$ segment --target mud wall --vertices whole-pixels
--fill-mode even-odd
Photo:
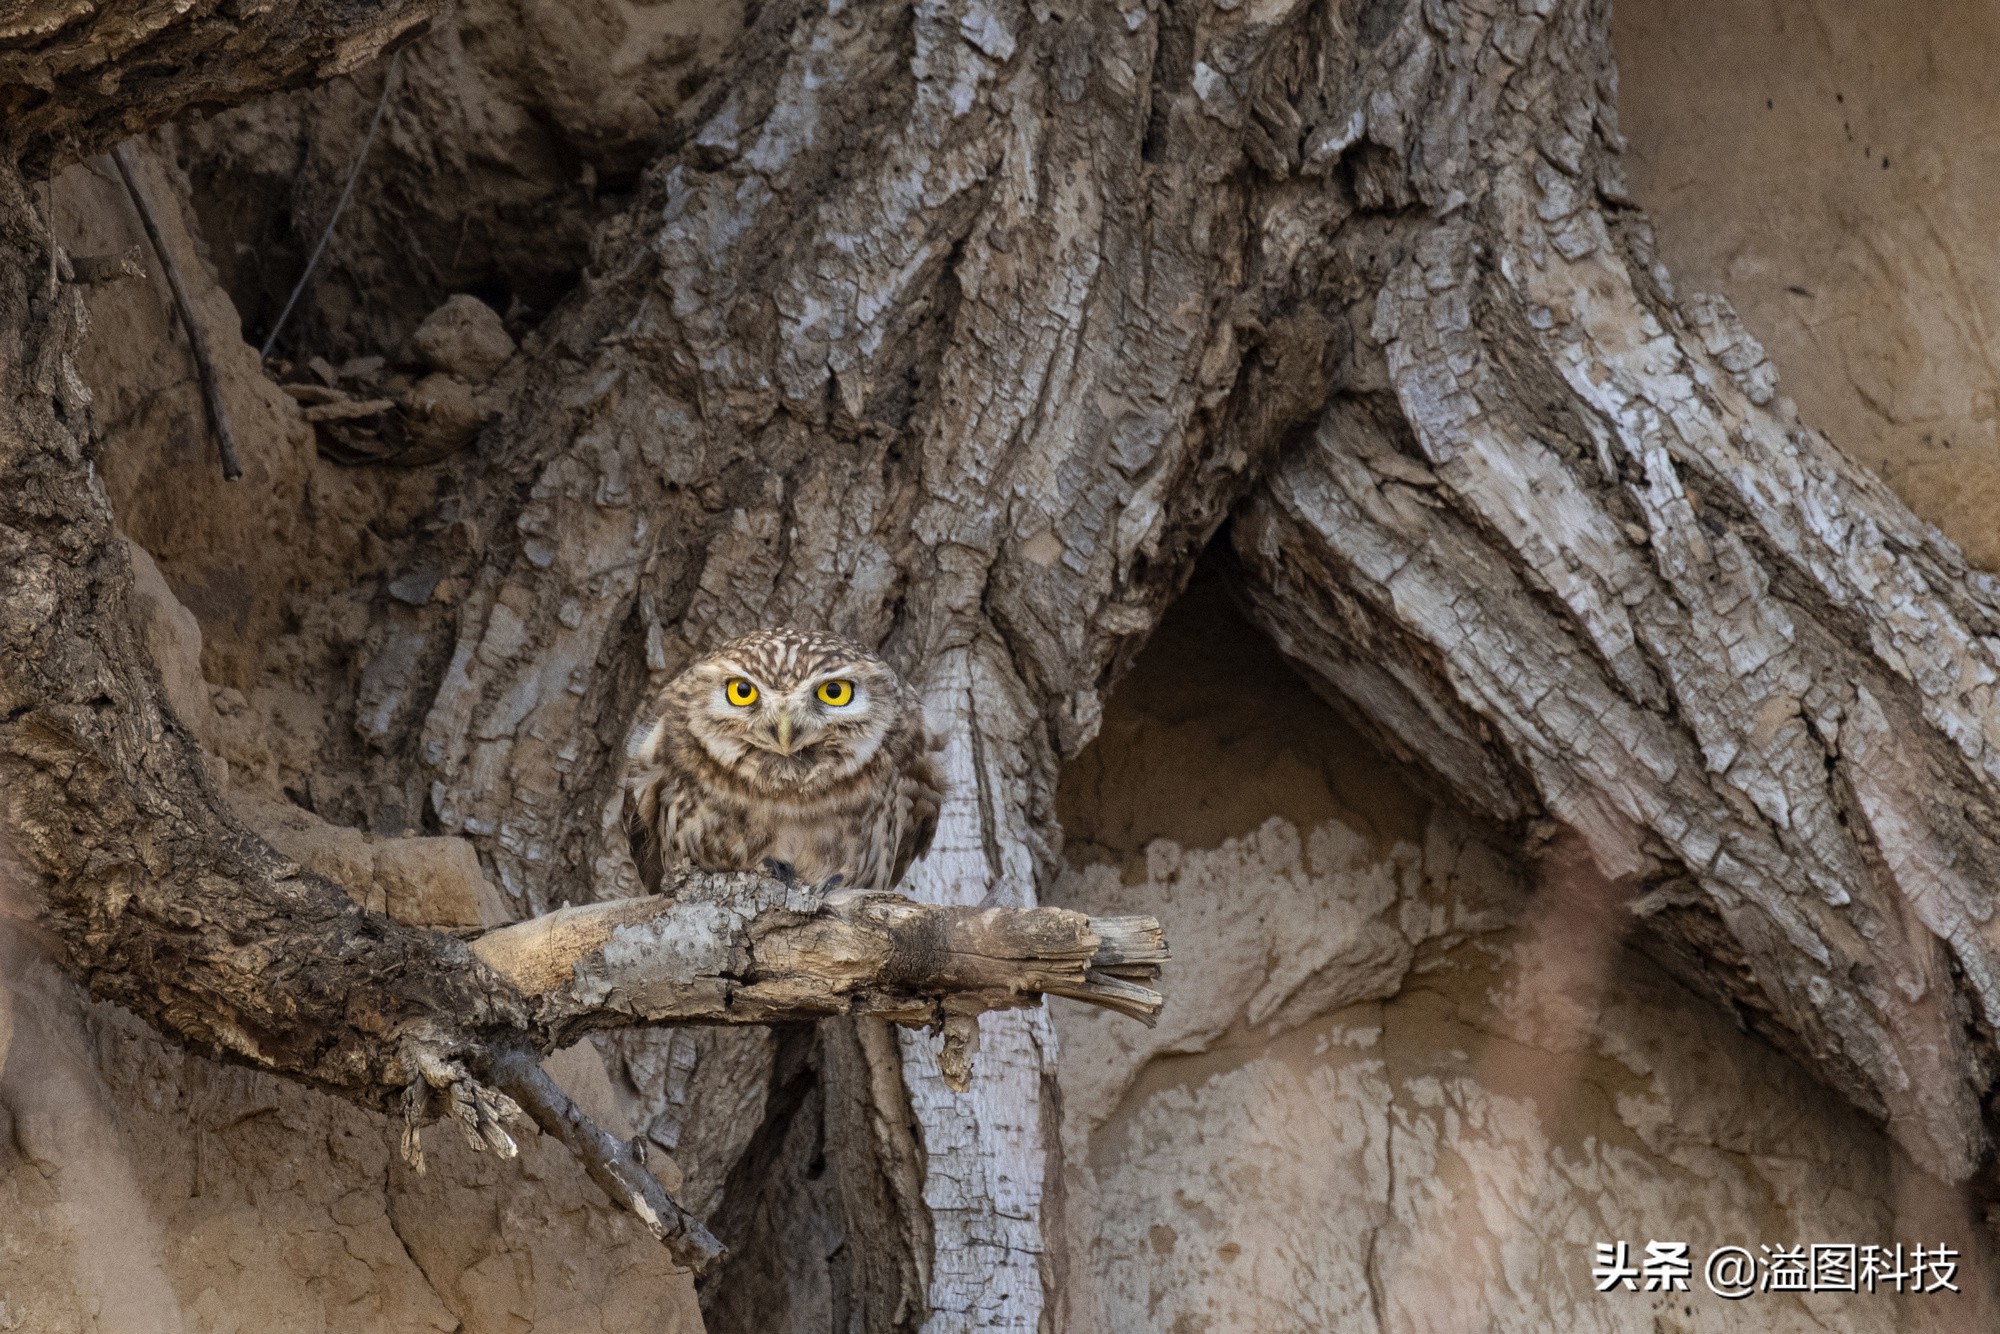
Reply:
[[[1108,709],[1101,736],[1067,771],[1061,801],[1072,866],[1050,898],[1090,912],[1156,912],[1178,950],[1167,1008],[1152,1031],[1058,1003],[1070,1207],[1077,1210],[1069,1328],[1081,1331],[1349,1330],[1860,1331],[1990,1328],[1984,1230],[1963,1201],[1911,1167],[1876,1128],[1630,948],[1589,878],[1559,869],[1528,875],[1451,811],[1428,804],[1297,681],[1211,583],[1198,582],[1169,617]],[[1716,1246],[1915,1240],[1963,1251],[1962,1294],[1719,1298],[1703,1288],[1698,1266]],[[1686,1241],[1698,1267],[1689,1293],[1596,1292],[1596,1242]]]

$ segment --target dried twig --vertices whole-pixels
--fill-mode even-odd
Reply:
[[[233,481],[242,477],[241,459],[220,390],[204,327],[196,320],[188,292],[134,168],[129,142],[116,145],[112,151],[113,160],[166,276],[182,326],[187,333],[210,424],[216,439],[225,479]]]
[[[583,1164],[588,1175],[615,1201],[633,1212],[664,1245],[675,1262],[699,1275],[726,1255],[726,1250],[695,1215],[687,1211],[648,1170],[633,1146],[597,1126],[550,1077],[531,1053],[515,1049],[492,1058],[487,1073],[493,1085],[515,1101],[544,1132],[567,1146]]]
[[[309,258],[260,350],[260,359],[268,359],[283,327],[326,250],[336,225],[350,201],[361,171],[383,118],[396,78],[402,53],[400,47],[391,57],[380,97],[346,180],[341,194]]]

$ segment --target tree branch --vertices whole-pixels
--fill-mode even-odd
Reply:
[[[961,1092],[969,1082],[978,1013],[1040,1004],[1041,995],[1057,993],[1153,1023],[1164,999],[1148,986],[1169,956],[1159,922],[1152,916],[1094,919],[1070,910],[942,907],[879,892],[824,892],[752,873],[682,872],[670,894],[569,907],[486,933],[472,943],[473,955],[525,995],[542,1049],[565,1046],[589,1030],[645,1024],[771,1023],[844,1014],[869,1015],[943,1030],[941,1066]],[[487,1079],[549,1134],[567,1145],[610,1199],[636,1214],[681,1264],[700,1274],[722,1257],[724,1248],[650,1175],[637,1148],[599,1128],[554,1084],[526,1045],[499,1045],[479,1064]],[[478,1089],[444,1078],[468,1137],[491,1136],[490,1117],[457,1109],[477,1105]]]
[[[1064,995],[1152,1022],[1164,1001],[1141,981],[1155,980],[1168,955],[1160,924],[1152,917],[1094,919],[1070,910],[940,907],[887,893],[848,891],[825,894],[786,880],[748,873],[684,872],[668,895],[569,907],[489,932],[472,942],[473,955],[526,996],[542,1049],[567,1045],[588,1030],[644,1024],[771,1023],[844,1014],[870,1015],[944,1030],[944,1065],[965,1086],[980,1012],[1037,1005],[1043,994]],[[634,1146],[597,1127],[542,1070],[531,1047],[498,1044],[479,1066],[489,1081],[575,1154],[609,1198],[636,1214],[679,1262],[699,1274],[723,1256],[722,1246],[651,1176]],[[486,1131],[486,1117],[461,1116],[475,1134]],[[462,1085],[444,1081],[463,1104]]]
[[[103,4],[30,7],[28,14],[0,14],[0,125],[5,127],[6,152],[30,179],[49,174],[194,108],[222,109],[264,94],[351,73],[449,9],[451,0],[280,0],[252,5],[203,0],[168,7],[139,0],[110,0]]]
[[[1069,910],[947,907],[917,903],[896,894],[847,891],[823,895],[799,885],[749,873],[689,873],[669,895],[570,907],[487,933],[472,943],[473,954],[526,995],[536,1024],[557,1047],[592,1029],[655,1023],[770,1023],[840,1014],[868,1014],[913,1025],[1037,1004],[1044,993],[1072,997],[1152,1023],[1163,997],[1147,986],[1168,956],[1158,921],[1150,917],[1093,919]]]
[[[114,146],[111,155],[169,285],[175,309],[188,339],[211,428],[214,433],[224,479],[234,481],[241,478],[242,468],[240,453],[221,392],[206,332],[196,316],[184,280],[157,223],[147,194],[135,171],[130,146],[124,142]]]
[[[492,1083],[516,1102],[543,1131],[568,1147],[607,1196],[636,1215],[679,1263],[699,1276],[727,1254],[724,1247],[695,1216],[682,1207],[645,1166],[633,1142],[622,1141],[596,1125],[550,1077],[531,1052],[513,1048],[494,1057],[487,1066]]]

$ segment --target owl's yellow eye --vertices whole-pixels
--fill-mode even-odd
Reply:
[[[725,696],[731,704],[740,707],[747,707],[755,703],[759,697],[759,691],[755,685],[743,678],[732,678],[725,685]]]
[[[826,705],[837,707],[845,706],[852,701],[854,693],[852,682],[845,680],[831,680],[821,683],[816,692],[817,698]]]

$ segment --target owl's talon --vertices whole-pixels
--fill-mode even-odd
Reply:
[[[795,886],[797,882],[796,871],[790,863],[774,858],[765,858],[762,863],[762,868],[767,875],[789,888]]]

